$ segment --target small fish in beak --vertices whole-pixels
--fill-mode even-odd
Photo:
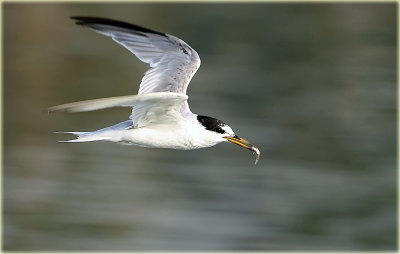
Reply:
[[[250,143],[246,140],[241,138],[236,135],[232,137],[223,137],[230,142],[238,145],[242,147],[250,150],[254,153],[256,157],[255,164],[257,164],[259,160],[260,154],[260,152],[258,148]]]
[[[256,157],[255,164],[255,166],[258,162],[260,157],[260,152],[258,148],[254,146],[249,149],[252,150]]]

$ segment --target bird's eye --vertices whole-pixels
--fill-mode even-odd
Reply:
[[[218,127],[216,127],[216,131],[217,133],[221,133],[222,134],[226,132],[222,129],[223,128]]]

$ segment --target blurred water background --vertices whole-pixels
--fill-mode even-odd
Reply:
[[[340,251],[395,250],[397,246],[397,165],[396,161],[397,69],[397,3],[290,3],[231,4],[125,3],[116,4],[56,3],[3,3],[3,249],[9,251],[175,251],[299,250]],[[233,127],[237,134],[257,145],[261,151],[261,160],[256,167],[251,152],[230,144],[221,144],[208,149],[185,151],[129,147],[106,143],[68,144],[56,143],[72,137],[52,132],[94,130],[128,119],[129,109],[111,109],[86,113],[46,115],[41,110],[57,104],[102,97],[136,94],[143,74],[149,67],[110,39],[78,26],[68,19],[73,15],[88,15],[120,19],[174,35],[189,43],[200,55],[202,63],[188,90],[190,104],[193,112],[219,118]]]

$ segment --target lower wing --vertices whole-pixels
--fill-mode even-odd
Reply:
[[[187,101],[188,96],[180,93],[166,92],[159,92],[157,93],[153,93],[138,95],[131,95],[127,96],[113,97],[89,100],[70,103],[60,105],[48,108],[47,113],[64,112],[80,112],[91,111],[114,107],[133,107],[136,109],[130,117],[135,125],[143,126],[150,123],[161,123],[167,121],[179,121],[182,116],[180,112],[181,107]]]
[[[140,95],[133,95],[114,97],[96,99],[76,102],[59,105],[48,108],[47,111],[49,113],[62,112],[80,112],[91,111],[114,107],[132,107],[136,105],[145,104],[150,108],[152,103],[160,103],[173,104],[182,103],[188,99],[188,96],[183,94],[178,93],[166,92],[161,92],[157,93],[152,93]]]

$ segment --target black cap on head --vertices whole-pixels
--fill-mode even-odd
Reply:
[[[211,117],[198,115],[197,118],[197,119],[207,130],[216,132],[222,134],[227,133],[221,127],[225,126],[225,123],[220,120],[216,119]]]

